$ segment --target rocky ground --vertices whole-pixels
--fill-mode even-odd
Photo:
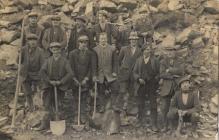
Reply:
[[[130,28],[131,21],[136,21],[135,23],[139,28],[141,33],[154,29],[155,44],[158,55],[164,48],[173,46],[178,50],[177,55],[186,57],[186,61],[181,62],[184,63],[188,74],[192,76],[194,89],[199,89],[202,108],[201,117],[198,129],[200,139],[212,139],[215,135],[217,127],[218,97],[218,69],[219,23],[219,0],[213,0],[147,0],[97,0],[26,0],[0,0],[0,76],[0,128],[5,133],[11,120],[11,111],[16,82],[16,64],[17,52],[20,43],[21,25],[22,20],[31,9],[37,11],[40,15],[39,24],[42,24],[55,12],[61,15],[63,26],[71,28],[74,23],[70,17],[71,14],[79,13],[84,14],[88,17],[87,20],[92,23],[95,18],[95,13],[97,9],[106,9],[110,14],[110,20],[123,25],[118,27],[122,30]],[[30,132],[28,131],[16,133],[16,138],[20,140],[45,139],[58,139],[62,140],[75,139],[130,139],[130,140],[150,138],[153,139],[176,139],[159,134],[148,133],[146,129],[140,130],[141,129],[134,130],[130,128],[122,128],[121,134],[111,136],[107,136],[100,131],[91,131],[82,133],[76,133],[69,128],[64,136],[59,138],[47,133],[40,134],[36,132]],[[23,120],[23,97],[19,97],[19,118]],[[149,25],[153,22],[153,26]]]

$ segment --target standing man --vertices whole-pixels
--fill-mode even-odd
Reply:
[[[76,24],[71,31],[69,40],[68,45],[68,51],[69,53],[73,50],[77,48],[78,48],[78,37],[81,35],[87,35],[89,34],[87,29],[86,28],[86,20],[84,16],[76,16],[78,17],[74,17],[74,19],[76,23]],[[89,39],[89,44],[90,42],[90,37]],[[90,44],[89,45],[90,47]]]
[[[162,119],[164,126],[162,131],[166,131],[167,129],[168,124],[167,119],[167,114],[169,110],[170,104],[171,99],[175,93],[178,87],[176,83],[177,83],[177,79],[184,74],[184,67],[183,67],[176,62],[176,57],[174,48],[169,48],[171,49],[166,49],[166,53],[167,52],[162,60],[161,59],[160,66],[160,89],[161,103],[161,107]]]
[[[81,35],[80,37],[79,35],[78,42],[79,46],[70,53],[69,58],[70,64],[74,74],[74,83],[73,92],[76,93],[77,93],[79,85],[79,83],[82,87],[82,94],[81,100],[82,105],[81,109],[82,115],[82,123],[86,123],[85,122],[87,119],[86,113],[87,103],[89,96],[88,92],[90,87],[89,82],[94,74],[95,70],[96,71],[93,66],[92,67],[94,61],[91,59],[94,59],[93,54],[88,48],[89,47],[88,44],[89,40],[87,35]]]
[[[37,24],[38,20],[38,14],[36,12],[32,12],[28,14],[28,20],[29,24],[24,28],[24,36],[22,42],[22,46],[25,46],[27,42],[27,36],[29,36],[29,34],[33,34],[37,35],[38,39],[37,40],[38,45],[39,43],[38,47],[42,47],[41,44],[41,40],[42,32],[44,28],[41,26]]]
[[[32,88],[33,86],[35,89],[39,88],[40,79],[39,72],[42,65],[43,65],[44,59],[43,55],[42,50],[39,46],[38,48],[38,36],[37,36],[34,34],[29,34],[28,33],[26,46],[24,46],[21,50],[21,73],[20,73],[22,81],[22,85],[26,98],[26,105],[28,109],[32,110],[33,108],[33,102],[32,97],[34,92]]]
[[[99,44],[98,46],[93,49],[97,52],[98,61],[97,80],[99,84],[98,86],[100,98],[101,105],[102,107],[101,111],[103,110],[103,106],[104,108],[107,101],[107,93],[111,92],[112,97],[115,97],[116,93],[116,88],[114,83],[117,77],[115,61],[114,54],[115,48],[109,46],[109,45],[107,42],[107,34],[105,33],[100,33]]]
[[[49,50],[50,45],[52,42],[56,42],[60,43],[62,51],[66,48],[67,42],[67,37],[64,29],[61,27],[60,22],[61,18],[58,16],[54,16],[51,18],[52,22],[52,26],[49,28],[45,30],[42,41],[43,49],[47,52],[48,56],[52,54],[51,53]]]
[[[119,31],[117,27],[109,23],[108,22],[107,20],[108,16],[107,12],[103,10],[100,10],[98,13],[98,22],[95,26],[94,29],[94,33],[95,31],[94,37],[97,43],[99,42],[99,39],[100,33],[105,32],[107,35],[107,40],[108,44],[112,45],[112,37],[113,37],[117,40],[118,40],[120,36]]]
[[[119,95],[118,99],[119,103],[124,103],[120,99],[126,96],[130,96],[133,89],[132,87],[133,83],[133,69],[137,59],[142,55],[142,51],[141,50],[138,46],[138,38],[137,32],[132,31],[129,36],[130,46],[124,47],[121,48],[119,55],[119,65],[120,65],[118,78],[120,87]],[[127,99],[125,99],[123,108],[125,109],[127,107],[125,107],[127,103]]]
[[[197,125],[198,120],[199,122],[199,114],[201,107],[200,109],[199,93],[196,91],[191,90],[191,87],[190,76],[186,76],[180,79],[179,84],[180,90],[176,92],[171,101],[170,109],[167,115],[168,119],[170,122],[172,130],[174,129],[174,125],[173,127],[174,121],[175,121],[179,119],[179,114],[182,116],[183,120],[183,122],[188,121],[190,121],[192,124],[192,132],[195,132]]]
[[[135,92],[138,96],[139,108],[139,115],[138,115],[140,124],[141,123],[143,123],[143,119],[145,116],[145,111],[144,113],[146,96],[147,93],[150,103],[151,121],[152,129],[153,131],[157,131],[157,103],[156,98],[157,100],[157,95],[156,90],[158,89],[159,75],[159,62],[157,58],[151,53],[151,49],[148,48],[144,50],[143,55],[143,56],[138,59],[135,65],[133,73],[136,84],[135,85]]]
[[[62,46],[60,43],[56,42],[52,42],[50,45],[50,51],[52,52],[52,56],[49,57],[45,62],[42,67],[40,72],[43,83],[42,87],[43,93],[43,102],[45,109],[46,112],[47,110],[50,114],[50,116],[54,115],[52,111],[50,110],[54,110],[55,106],[54,100],[55,100],[54,92],[54,88],[56,85],[57,89],[58,99],[58,103],[60,110],[62,109],[62,105],[61,104],[65,94],[65,91],[68,90],[70,82],[73,76],[73,74],[70,65],[68,61],[65,57],[62,57],[61,52]],[[49,120],[45,120],[40,124],[42,125],[38,128],[39,130],[44,129],[48,127]],[[54,118],[49,118],[52,119]]]

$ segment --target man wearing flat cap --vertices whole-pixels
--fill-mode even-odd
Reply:
[[[174,96],[176,90],[178,90],[178,87],[177,82],[180,76],[181,77],[184,73],[184,66],[179,64],[176,60],[176,51],[174,47],[169,47],[164,50],[163,57],[161,58],[160,65],[160,81],[159,83],[160,87],[161,105],[161,112],[163,124],[164,125],[162,131],[166,131],[167,129],[168,124],[167,119],[167,114],[169,110],[171,98]]]
[[[134,67],[133,74],[135,82],[135,94],[138,98],[139,108],[139,113],[138,117],[140,124],[142,124],[145,117],[145,106],[146,96],[147,94],[149,99],[150,105],[150,109],[151,115],[150,113],[151,119],[151,123],[152,129],[153,131],[157,131],[157,95],[156,90],[158,89],[159,75],[159,66],[160,68],[159,60],[152,54],[152,50],[150,48],[146,48],[143,52],[143,56],[137,59],[136,63]]]
[[[191,83],[192,85],[190,78],[192,77],[189,75],[186,76],[182,77],[179,83],[180,90],[176,92],[171,101],[170,109],[167,115],[169,122],[170,120],[170,124],[172,131],[174,128],[174,121],[178,120],[179,119],[179,115],[182,116],[183,120],[183,122],[191,122],[192,124],[192,128],[194,133],[197,126],[197,122],[199,121],[199,114],[201,107],[200,109],[199,93],[197,90],[193,90],[191,87]]]
[[[98,23],[95,25],[93,30],[94,34],[94,38],[96,39],[94,39],[98,44],[99,40],[99,37],[100,33],[105,32],[107,34],[107,38],[108,44],[112,45],[113,41],[112,43],[112,37],[114,37],[118,42],[118,40],[120,37],[120,33],[117,27],[112,24],[111,24],[108,22],[107,21],[108,15],[106,11],[102,10],[101,9],[98,13]]]
[[[35,89],[39,88],[40,77],[39,74],[40,69],[42,66],[44,62],[44,57],[42,51],[42,50],[38,45],[37,40],[38,42],[38,37],[34,34],[29,34],[28,33],[26,46],[22,47],[21,50],[21,71],[20,73],[22,81],[22,87],[24,91],[26,98],[26,105],[28,109],[33,109],[33,104],[32,97],[35,91],[32,91],[32,88],[34,85]]]
[[[68,90],[70,83],[72,76],[73,78],[73,73],[70,66],[69,62],[66,58],[62,56],[62,45],[58,42],[53,42],[51,43],[50,44],[50,48],[49,48],[52,53],[52,57],[51,55],[45,62],[42,67],[40,71],[41,77],[43,84],[42,83],[43,97],[43,103],[45,111],[49,112],[51,116],[53,115],[51,111],[52,110],[53,110],[55,106],[54,101],[54,88],[56,85],[57,89],[59,102],[58,104],[61,111],[62,109],[62,101],[65,95],[65,91]],[[40,128],[38,129],[44,129],[49,126],[47,125],[49,120],[43,120],[46,122],[42,122]]]
[[[78,44],[78,37],[81,35],[87,35],[89,39],[88,46],[91,47],[91,40],[92,38],[90,36],[89,30],[87,30],[86,25],[86,21],[87,23],[85,16],[75,16],[77,17],[73,17],[76,23],[76,24],[71,31],[69,40],[68,45],[68,51],[69,53],[73,50],[77,48],[78,48],[79,43],[78,45],[77,42]]]
[[[89,97],[88,91],[89,89],[89,84],[92,79],[92,76],[94,76],[96,71],[95,69],[97,68],[93,67],[93,60],[91,59],[94,59],[92,55],[92,53],[88,48],[88,42],[89,40],[87,35],[80,35],[78,38],[78,48],[75,49],[70,53],[69,58],[70,64],[74,74],[73,80],[74,79],[73,89],[73,93],[78,93],[77,90],[78,92],[79,83],[82,87],[82,92],[81,96],[82,102],[81,106],[82,118],[82,123],[84,123],[85,122],[87,117],[86,114],[86,103]]]
[[[133,89],[133,74],[132,76],[133,69],[137,59],[142,55],[142,51],[141,50],[138,46],[138,37],[137,32],[132,31],[129,36],[130,45],[128,46],[122,47],[119,54],[119,70],[118,79],[120,87],[119,95],[118,100],[119,104],[122,103],[123,103],[123,101],[120,101],[124,96],[131,95],[131,93]],[[124,106],[127,102],[128,101],[124,101],[124,104]],[[125,106],[122,107],[125,108]]]
[[[33,34],[37,35],[38,39],[37,38],[38,46],[39,47],[41,47],[41,39],[43,28],[44,30],[43,26],[41,26],[37,24],[38,20],[38,13],[34,12],[32,12],[28,14],[28,24],[25,28],[24,26],[24,34],[23,34],[24,36],[22,42],[22,46],[25,46],[27,41],[27,37],[29,34]]]
[[[50,43],[55,42],[56,42],[60,43],[62,51],[64,51],[65,48],[67,44],[67,37],[65,31],[61,26],[60,23],[61,17],[56,15],[51,18],[52,22],[52,26],[49,28],[45,30],[42,40],[42,43],[44,50],[49,51]]]

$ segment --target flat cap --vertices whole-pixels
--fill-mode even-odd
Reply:
[[[62,45],[58,42],[53,42],[51,43],[50,44],[50,48],[57,47],[55,48],[60,48],[61,46]]]
[[[180,86],[183,82],[188,81],[190,81],[191,75],[187,75],[185,76],[184,76],[179,80],[178,85]]]
[[[104,10],[101,10],[97,13],[100,14],[101,14],[105,16],[106,17],[108,17],[108,12]]]
[[[81,35],[78,39],[78,41],[88,41],[89,39],[87,35]]]
[[[52,20],[60,21],[61,19],[61,17],[56,15],[54,16],[52,16],[51,19]]]
[[[29,17],[38,17],[38,13],[37,12],[33,12],[33,11],[29,13],[28,16]]]
[[[131,33],[130,31],[129,40],[132,39],[139,39],[138,34],[136,31],[132,31]]]
[[[85,17],[83,16],[77,16],[73,19],[78,20],[80,20],[84,22],[85,24],[87,22]]]
[[[34,34],[28,34],[27,36],[27,40],[37,40],[38,38],[38,36]]]

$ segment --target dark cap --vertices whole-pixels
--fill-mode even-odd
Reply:
[[[83,16],[77,16],[76,15],[75,20],[80,20],[85,23],[87,22],[85,17]]]
[[[187,75],[183,77],[179,80],[178,84],[180,87],[182,83],[186,81],[190,81],[191,75]]]
[[[53,42],[51,43],[50,44],[50,48],[55,48],[53,47],[57,48],[61,48],[61,44],[58,42]]]

